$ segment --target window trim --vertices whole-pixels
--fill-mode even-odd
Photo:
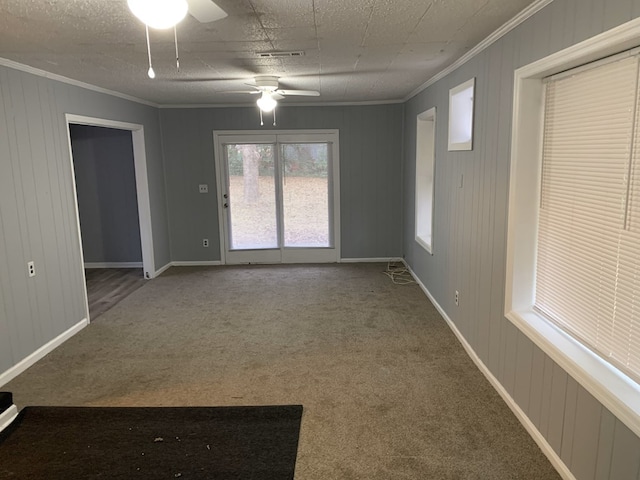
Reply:
[[[640,436],[640,385],[544,318],[532,308],[534,299],[537,231],[540,188],[544,99],[543,78],[608,56],[637,46],[640,35],[640,18],[638,18],[516,70],[514,80],[513,115],[509,195],[505,303],[505,316],[552,359],[636,434]]]
[[[416,148],[415,163],[416,173],[415,177],[416,181],[414,196],[415,222],[415,241],[430,254],[433,255],[433,250],[435,199],[435,180],[436,162],[435,155],[436,127],[437,123],[436,118],[436,107],[432,107],[416,116]],[[429,239],[428,240],[418,234],[418,222],[419,218],[418,199],[419,179],[417,174],[418,168],[418,163],[420,159],[424,160],[426,156],[421,156],[418,148],[422,125],[421,123],[432,122],[431,133],[432,137],[430,151],[426,154],[432,157],[426,160],[428,164],[430,159],[432,180],[430,189],[431,203]]]

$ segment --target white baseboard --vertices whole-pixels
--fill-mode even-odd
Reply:
[[[170,262],[168,263],[156,271],[154,272],[153,277],[154,278],[160,275],[167,270],[172,266],[172,262]]]
[[[32,353],[15,365],[4,372],[0,373],[0,386],[4,385],[23,372],[39,360],[69,339],[89,324],[88,320],[85,318]]]
[[[167,270],[172,267],[182,267],[205,266],[218,266],[222,265],[222,261],[172,261],[162,267],[154,273],[154,278],[160,275]]]
[[[172,263],[171,261],[171,266],[181,267],[184,266],[218,266],[222,265],[221,261],[173,261]]]
[[[143,268],[143,262],[85,262],[83,267],[87,269],[92,268],[97,269],[120,268]]]
[[[10,407],[0,414],[0,433],[7,427],[11,424],[18,414],[18,411],[16,405],[11,405]]]
[[[509,407],[545,455],[564,480],[576,480],[576,478],[536,427],[503,386],[482,361],[458,329],[454,323],[405,261],[403,262],[423,291],[441,315],[460,342],[469,356]]]
[[[403,259],[398,257],[381,257],[379,258],[344,258],[340,259],[340,263],[378,263],[399,262],[403,262]]]

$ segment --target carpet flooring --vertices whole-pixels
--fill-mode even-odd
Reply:
[[[302,406],[232,407],[25,407],[9,428],[0,433],[0,478],[43,480],[82,480],[112,478],[153,480],[167,478],[180,478],[186,480],[293,480]]]
[[[71,339],[2,388],[13,392],[16,405],[142,406],[257,405],[304,404],[296,472],[296,480],[479,479],[556,479],[560,478],[541,451],[471,360],[441,317],[417,285],[395,285],[382,273],[386,264],[319,265],[173,268],[136,290]]]

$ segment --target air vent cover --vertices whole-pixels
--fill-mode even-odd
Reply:
[[[304,56],[304,51],[281,51],[277,52],[263,52],[257,53],[257,56],[261,58],[270,58],[293,57],[297,57]]]

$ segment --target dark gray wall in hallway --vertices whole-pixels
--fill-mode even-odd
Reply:
[[[507,216],[514,70],[639,16],[640,0],[555,0],[546,7],[464,65],[413,98],[405,106],[404,168],[403,185],[404,207],[404,252],[408,262],[478,355],[578,479],[637,480],[640,476],[640,439],[503,316],[505,284]],[[429,255],[414,240],[415,127],[416,115],[432,107],[437,107],[435,210],[433,255]],[[476,77],[474,149],[469,152],[447,152],[448,100],[449,90],[472,77]],[[460,306],[454,306],[454,290],[460,291]],[[461,174],[464,178],[463,187],[459,188]]]
[[[366,258],[397,257],[401,255],[401,162],[403,105],[393,105],[317,107],[278,107],[277,127],[270,126],[260,127],[257,108],[160,109],[164,145],[172,255],[173,261],[220,261],[220,254],[213,138],[213,130],[237,130],[340,129],[341,231],[342,258]],[[201,182],[209,184],[209,195],[198,194],[198,186]],[[202,238],[210,238],[210,248],[202,248]]]
[[[71,125],[70,128],[84,258],[86,263],[101,263],[142,262],[142,257],[133,150],[132,135],[130,131],[82,125]]]

